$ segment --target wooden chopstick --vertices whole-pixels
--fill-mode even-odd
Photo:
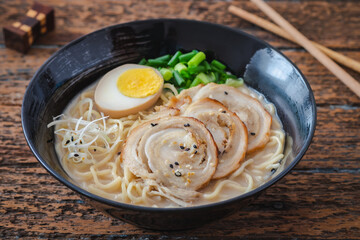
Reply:
[[[277,24],[294,38],[298,44],[299,44],[304,48],[312,55],[340,80],[347,86],[360,98],[360,84],[338,65],[333,61],[326,55],[313,45],[309,39],[308,39],[288,22],[279,14],[267,4],[261,0],[250,0],[257,5],[260,10],[261,10]]]
[[[242,18],[245,20],[261,27],[264,29],[282,37],[295,43],[297,43],[295,39],[285,31],[281,28],[274,24],[264,19],[235,6],[231,5],[228,9],[230,13]],[[358,72],[360,72],[360,62],[357,61],[351,58],[334,51],[322,45],[312,41],[313,44],[322,51],[334,60],[341,64]]]

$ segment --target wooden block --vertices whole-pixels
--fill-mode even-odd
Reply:
[[[29,18],[30,17],[37,19],[40,23],[41,27],[40,33],[41,31],[41,35],[53,30],[55,26],[55,16],[54,9],[51,7],[43,5],[39,3],[35,2],[32,7],[26,14]]]
[[[5,46],[23,53],[27,52],[33,43],[40,34],[41,29],[40,28],[41,26],[39,21],[34,18],[26,17],[21,20],[3,28],[4,37],[5,41]]]

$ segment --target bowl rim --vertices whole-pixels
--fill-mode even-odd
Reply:
[[[239,201],[256,195],[278,182],[294,168],[302,158],[309,147],[315,132],[317,117],[317,112],[315,100],[313,92],[309,83],[305,77],[295,64],[279,50],[266,42],[237,28],[211,22],[180,18],[156,18],[154,19],[149,19],[132,21],[123,23],[106,26],[71,41],[52,54],[41,66],[35,73],[30,81],[23,98],[21,113],[21,120],[23,132],[27,143],[30,149],[36,158],[45,169],[55,178],[64,185],[77,193],[95,201],[118,208],[146,212],[182,212],[215,208],[224,205],[232,204]],[[151,23],[156,23],[158,22],[186,22],[196,24],[202,24],[211,26],[217,28],[221,28],[227,31],[235,32],[262,44],[267,47],[275,51],[287,60],[296,70],[299,73],[309,92],[313,117],[311,124],[309,133],[305,139],[305,143],[300,150],[291,163],[273,178],[260,186],[248,192],[228,199],[208,204],[185,207],[173,207],[169,208],[159,207],[152,207],[130,204],[108,199],[92,193],[72,183],[63,177],[54,169],[45,162],[41,157],[34,144],[29,138],[28,130],[25,126],[25,111],[23,106],[26,104],[26,100],[31,93],[29,91],[29,87],[34,84],[38,76],[46,66],[52,62],[56,57],[60,53],[67,50],[72,45],[92,35],[97,34],[100,32],[123,26],[130,26],[134,24]]]

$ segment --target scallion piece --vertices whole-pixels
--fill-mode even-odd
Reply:
[[[200,78],[195,78],[193,82],[191,84],[189,88],[194,87],[202,83]]]
[[[166,67],[167,63],[167,61],[158,60],[154,59],[148,59],[148,61],[147,65],[154,67]]]
[[[200,66],[194,66],[188,67],[188,72],[191,74],[196,74],[201,72],[205,72],[206,70],[205,66],[198,65]]]
[[[210,71],[211,69],[211,67],[209,63],[208,63],[206,60],[202,62],[202,65],[205,67],[206,71]]]
[[[171,70],[166,68],[162,68],[161,67],[160,72],[162,75],[165,81],[169,81],[173,76],[173,74]]]
[[[218,68],[218,69],[225,70],[226,68],[226,66],[220,62],[216,60],[214,60],[211,62],[211,66],[212,65]]]
[[[167,54],[168,55],[164,55],[160,57],[156,58],[155,59],[155,60],[164,61],[169,61],[171,59],[171,55]]]
[[[227,85],[234,87],[239,87],[243,85],[244,83],[243,79],[241,79],[241,78],[237,80],[230,78],[228,78],[225,83]]]
[[[195,77],[194,82],[196,79],[200,79],[202,81],[200,82],[206,84],[210,82],[212,80],[204,73],[200,73]]]
[[[214,71],[220,73],[220,74],[224,74],[224,71],[220,69],[213,65],[210,65],[212,71]]]
[[[183,63],[187,63],[190,59],[198,53],[198,51],[197,50],[193,50],[192,52],[187,53],[180,56],[179,57],[179,61]]]
[[[206,59],[206,56],[204,52],[199,52],[191,58],[188,62],[188,66],[191,67],[195,67],[199,65],[200,63]]]
[[[177,86],[181,86],[185,81],[182,77],[179,72],[175,70],[173,73],[175,79],[177,84],[179,85]]]
[[[141,65],[145,65],[147,62],[148,61],[144,58],[142,58],[139,62],[138,64]]]
[[[179,61],[179,57],[183,54],[179,51],[177,51],[169,61],[167,64],[169,66],[174,67]]]
[[[191,76],[188,72],[187,70],[182,70],[180,73],[183,78],[190,79],[191,77]]]
[[[174,70],[178,71],[180,73],[184,70],[185,70],[188,68],[184,65],[186,64],[181,63],[177,63],[174,68]]]

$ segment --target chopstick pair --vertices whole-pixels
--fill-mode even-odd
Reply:
[[[273,9],[261,0],[250,0],[253,2],[269,17],[279,26],[237,7],[231,5],[228,10],[233,14],[280,36],[296,43],[302,46],[320,62],[326,67],[359,97],[360,97],[360,84],[338,65],[328,57],[332,58],[336,61],[360,73],[360,63],[350,58],[309,40],[289,23]]]

